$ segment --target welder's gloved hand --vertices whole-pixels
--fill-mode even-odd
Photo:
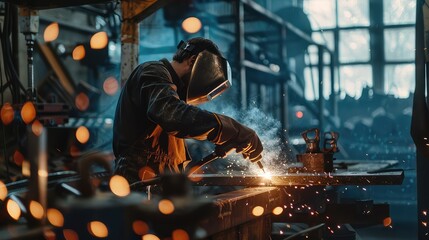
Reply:
[[[243,157],[253,162],[259,161],[262,157],[263,146],[258,136],[255,131],[241,124],[235,120],[229,117],[220,114],[216,114],[217,117],[221,125],[219,132],[213,142],[217,145],[215,151],[219,156],[224,156],[235,147],[237,153],[241,153]]]

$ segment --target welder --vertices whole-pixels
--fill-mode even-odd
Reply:
[[[228,152],[234,149],[252,162],[259,162],[263,149],[261,142],[255,131],[224,115],[200,109],[197,105],[208,101],[218,96],[231,86],[231,71],[228,61],[223,57],[215,43],[208,39],[198,37],[179,43],[172,60],[162,59],[158,61],[150,61],[139,65],[132,73],[124,85],[117,105],[114,122],[113,149],[116,159],[115,173],[124,176],[131,184],[145,178],[145,174],[160,174],[168,171],[178,173],[183,172],[191,158],[187,150],[185,139],[208,140],[216,145],[215,152]]]

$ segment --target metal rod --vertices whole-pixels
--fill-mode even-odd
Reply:
[[[404,174],[402,170],[397,170],[390,172],[373,173],[363,172],[326,173],[297,173],[267,177],[258,175],[232,175],[210,174],[194,174],[189,176],[190,180],[196,185],[201,186],[315,186],[338,185],[398,185],[402,184]]]

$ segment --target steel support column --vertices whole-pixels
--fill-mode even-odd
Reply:
[[[125,82],[133,70],[137,67],[138,63],[139,47],[139,22],[167,4],[171,0],[124,0],[121,2],[121,6],[123,21],[121,28],[121,85],[123,86]]]
[[[244,8],[242,0],[234,0],[234,11],[236,19],[235,24],[236,39],[237,57],[236,55],[237,63],[237,79],[240,85],[239,98],[240,105],[241,109],[247,109],[247,88],[246,75],[246,71],[244,63],[245,59],[245,52],[244,33],[245,35],[244,26]]]
[[[135,22],[131,20],[127,20],[122,23],[121,30],[121,72],[121,86],[123,86],[130,75],[134,69],[138,64],[139,42],[139,23]]]

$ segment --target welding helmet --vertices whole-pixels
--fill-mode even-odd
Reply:
[[[199,52],[194,63],[187,88],[186,101],[188,104],[197,105],[211,100],[218,96],[232,85],[231,72],[231,68],[227,60],[221,56],[212,53],[204,49],[203,51]],[[178,48],[184,54],[195,55],[191,52],[196,52],[193,45],[184,42],[180,42]]]

